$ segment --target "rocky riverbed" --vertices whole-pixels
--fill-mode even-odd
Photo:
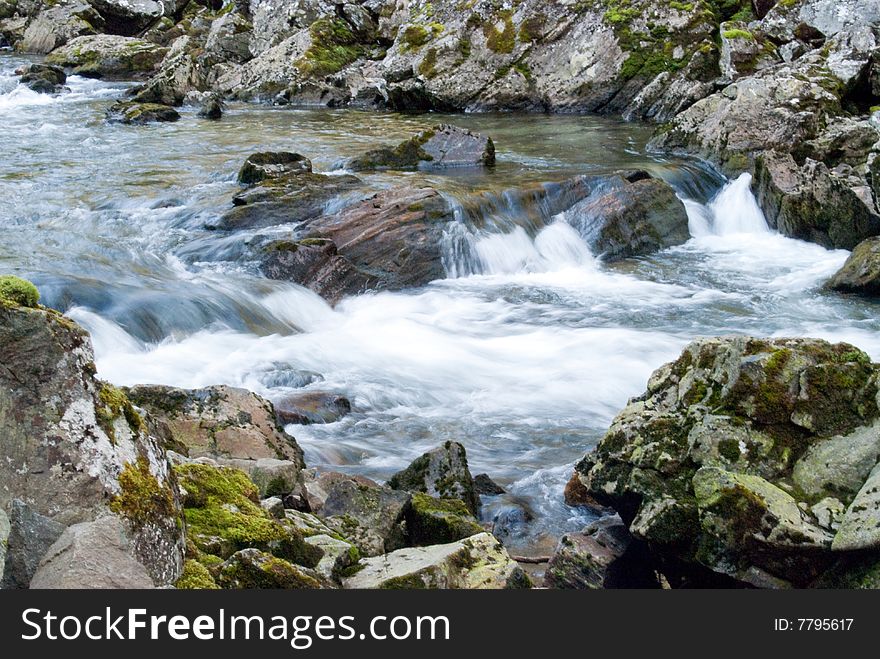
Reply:
[[[6,439],[0,498],[0,563],[3,587],[387,588],[618,587],[877,587],[878,564],[877,318],[880,152],[880,3],[843,0],[546,3],[350,2],[271,0],[219,3],[156,0],[5,0],[0,15],[0,140],[15,145],[2,169],[4,241],[0,245],[0,425]]]

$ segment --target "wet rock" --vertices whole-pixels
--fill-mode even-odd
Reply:
[[[154,103],[173,106],[181,105],[189,93],[206,91],[209,87],[208,76],[213,67],[202,61],[199,40],[184,34],[173,41],[168,52],[159,69],[134,95],[134,100],[141,103]]]
[[[149,589],[155,586],[145,566],[133,556],[134,550],[126,529],[121,521],[113,515],[92,521],[73,525],[67,528],[54,544],[49,548],[34,575],[31,585],[31,589]]]
[[[29,53],[46,54],[58,47],[79,36],[91,35],[104,28],[104,20],[89,3],[79,0],[67,0],[58,3],[46,4],[29,22],[20,40],[15,44],[18,50]]]
[[[175,109],[167,105],[152,103],[144,103],[132,101],[117,101],[107,111],[107,121],[118,123],[140,125],[157,122],[173,122],[179,120],[180,116]]]
[[[77,37],[65,45],[52,51],[45,60],[50,64],[73,68],[73,74],[90,77],[150,75],[158,66],[168,52],[168,48],[137,38],[106,34]]]
[[[476,520],[461,499],[433,497],[416,491],[412,497],[412,503],[406,514],[406,526],[409,544],[417,546],[449,543],[484,532],[485,530]]]
[[[428,282],[446,276],[442,262],[441,243],[445,224],[455,217],[446,200],[433,188],[404,188],[383,191],[370,198],[343,209],[334,215],[321,217],[308,223],[306,238],[297,242],[280,241],[269,244],[265,249],[261,267],[267,277],[293,281],[311,289],[333,304],[345,296],[361,293],[368,289],[396,290],[423,285]]]
[[[343,396],[325,392],[307,392],[286,396],[276,401],[275,408],[278,419],[281,424],[298,424],[333,423],[351,412],[351,404],[348,399]]]
[[[495,147],[490,138],[447,124],[442,124],[424,131],[393,148],[383,148],[371,151],[347,163],[346,167],[355,171],[378,169],[438,169],[468,167],[481,167],[495,165]]]
[[[211,120],[217,120],[221,119],[225,109],[225,105],[220,97],[215,94],[207,94],[199,103],[198,117]]]
[[[238,176],[238,182],[243,185],[250,186],[255,185],[269,179],[282,179],[294,175],[312,172],[312,165],[309,159],[299,154],[288,152],[260,152],[249,156],[239,171]]]
[[[418,458],[405,469],[395,474],[389,479],[388,484],[392,489],[426,493],[435,497],[461,500],[473,515],[479,515],[480,503],[468,466],[466,452],[464,446],[457,442],[446,441],[443,445],[424,454]]]
[[[416,548],[401,549],[383,556],[362,559],[360,565],[365,566],[352,576],[343,579],[344,588],[417,589],[484,589],[527,588],[531,586],[529,579],[493,536],[483,533],[454,543]]]
[[[95,378],[94,358],[88,333],[73,322],[54,311],[19,305],[14,299],[0,298],[0,385],[0,424],[4,437],[0,451],[0,508],[7,509],[13,499],[21,499],[32,511],[64,526],[91,521],[104,516],[117,516],[128,531],[134,558],[143,565],[156,585],[172,584],[178,577],[183,563],[183,527],[176,483],[158,439],[148,433],[146,424],[122,391]]]
[[[648,541],[654,555],[706,568],[744,583],[761,586],[808,585],[834,563],[832,541],[848,546],[848,540],[836,540],[829,506],[812,507],[831,493],[853,511],[861,492],[871,489],[868,473],[876,450],[871,428],[877,420],[878,366],[853,346],[810,339],[753,339],[745,337],[726,337],[693,342],[676,362],[663,366],[651,376],[646,393],[635,399],[617,416],[603,442],[577,466],[577,476],[589,495],[617,510],[635,538]],[[854,519],[854,528],[864,528],[864,521]],[[851,455],[839,456],[843,446]],[[866,538],[858,530],[851,537]]]
[[[289,461],[302,467],[304,463],[301,450],[294,439],[278,425],[274,408],[270,402],[246,390],[221,385],[197,390],[186,390],[158,385],[140,385],[127,390],[130,398],[135,404],[147,410],[154,417],[164,422],[178,442],[188,448],[189,457],[214,457],[249,460],[272,459]]]
[[[579,533],[568,534],[562,537],[547,567],[545,575],[545,586],[552,588],[569,589],[632,588],[657,588],[659,584],[646,552],[632,536],[619,516],[602,517]]]
[[[219,569],[216,580],[221,587],[232,589],[316,589],[322,586],[313,571],[302,568],[276,556],[251,548],[239,551],[230,557]]]
[[[58,93],[62,90],[66,80],[66,75],[62,69],[56,66],[44,64],[32,64],[20,69],[21,74],[20,82],[36,92],[49,94]]]
[[[491,479],[487,474],[483,473],[473,477],[474,487],[477,494],[490,496],[503,494],[507,491]]]
[[[30,587],[31,581],[42,558],[49,548],[64,531],[65,526],[34,511],[22,501],[16,499],[11,502],[8,517],[8,537],[4,539],[5,563],[2,582],[2,589],[25,589]]]
[[[826,285],[831,289],[847,293],[854,293],[870,297],[880,297],[880,238],[870,238],[857,245],[843,266]]]
[[[510,540],[522,540],[527,537],[531,525],[534,520],[534,515],[527,505],[522,501],[514,500],[497,507],[492,519],[492,534],[504,543]]]
[[[371,485],[353,480],[343,480],[328,488],[328,495],[320,512],[326,524],[356,545],[363,555],[373,556],[403,547],[406,543],[405,516],[411,504],[411,495],[381,486]]]

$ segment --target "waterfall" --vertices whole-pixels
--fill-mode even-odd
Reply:
[[[708,204],[704,205],[692,200],[684,200],[689,220],[689,227],[691,235],[696,238],[707,236],[720,236],[740,234],[762,234],[771,233],[764,216],[751,190],[752,176],[744,172],[736,179],[727,183]]]

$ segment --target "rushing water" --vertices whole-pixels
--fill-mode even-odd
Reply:
[[[256,150],[295,150],[311,157],[317,171],[333,171],[341,160],[382,143],[395,143],[439,118],[234,105],[220,122],[205,122],[186,109],[177,124],[134,127],[105,124],[103,111],[127,86],[71,77],[68,92],[53,98],[19,87],[12,71],[22,60],[0,56],[0,141],[6,148],[0,174],[0,269],[31,278],[39,285],[46,303],[67,313],[92,331],[100,376],[118,384],[160,383],[192,388],[221,383],[247,387],[273,399],[300,386],[344,394],[353,401],[354,413],[334,424],[291,427],[312,465],[338,468],[383,479],[426,450],[450,438],[465,443],[474,473],[485,471],[508,488],[509,495],[489,502],[487,516],[503,513],[516,501],[535,516],[510,542],[527,550],[584,523],[582,514],[562,504],[562,489],[574,461],[596,442],[626,399],[643,391],[648,375],[695,337],[731,333],[814,336],[850,341],[880,359],[876,306],[823,292],[820,287],[848,255],[771,233],[750,192],[747,175],[727,184],[695,164],[646,156],[647,128],[593,118],[532,116],[456,116],[450,121],[494,136],[499,165],[492,172],[388,173],[364,176],[374,189],[413,180],[432,184],[456,200],[470,193],[629,167],[645,168],[669,181],[687,202],[692,240],[655,256],[607,265],[596,259],[564,214],[538,226],[521,221],[513,207],[476,230],[463,223],[448,237],[447,278],[410,292],[369,294],[347,299],[334,309],[302,287],[261,278],[249,256],[247,232],[228,235],[203,228],[230,205],[238,166]]]

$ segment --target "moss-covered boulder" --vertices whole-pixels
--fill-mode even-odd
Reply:
[[[90,77],[121,76],[129,77],[149,74],[156,70],[167,53],[168,49],[146,40],[109,34],[80,36],[50,53],[46,59],[48,63],[73,69],[73,74]]]
[[[192,559],[187,559],[184,564],[183,570],[181,575],[175,584],[175,588],[183,590],[215,590],[219,588],[214,578],[208,569],[203,565],[197,561]]]
[[[486,532],[454,543],[417,548],[401,549],[383,556],[361,560],[358,572],[342,580],[345,588],[415,589],[484,589],[529,588],[531,583],[527,575],[510,557],[497,539]]]
[[[309,159],[299,154],[290,152],[260,152],[249,155],[238,174],[238,182],[243,185],[255,185],[265,180],[283,178],[298,174],[312,172],[312,165]]]
[[[759,339],[731,337],[693,342],[676,361],[662,367],[650,378],[647,390],[620,413],[599,445],[577,465],[576,476],[588,496],[617,510],[635,537],[647,541],[659,555],[755,585],[809,585],[836,559],[835,552],[873,546],[868,526],[879,521],[872,499],[871,472],[880,454],[876,432],[879,367],[854,346],[809,339]],[[846,507],[853,533],[836,538],[844,528],[842,509]]]
[[[468,465],[466,451],[463,445],[457,442],[447,441],[443,445],[424,454],[418,458],[405,469],[395,474],[389,479],[388,484],[392,489],[426,493],[434,497],[457,499],[463,502],[472,515],[479,515],[480,503]]]
[[[218,568],[217,582],[224,588],[235,589],[315,589],[323,587],[312,571],[271,554],[251,548],[238,551]]]
[[[830,289],[847,293],[853,293],[869,297],[880,297],[880,238],[875,237],[865,240],[858,244],[842,267],[827,284]]]
[[[272,518],[259,504],[259,491],[244,472],[231,468],[192,463],[175,467],[184,496],[187,536],[202,553],[226,559],[242,549],[253,548],[306,567],[315,567],[322,555],[321,550],[305,543],[302,536],[295,527]]]
[[[174,122],[180,119],[180,115],[174,108],[164,104],[130,101],[116,101],[107,111],[106,115],[109,122],[116,123],[139,125],[151,123],[159,123]]]
[[[451,498],[437,498],[416,491],[412,497],[412,503],[406,518],[409,545],[422,545],[445,544],[481,533],[485,531],[462,500]]]
[[[379,169],[438,169],[493,166],[495,162],[495,148],[492,139],[465,129],[446,124],[441,124],[424,131],[392,148],[382,148],[370,151],[348,162],[347,168],[357,171]]]

